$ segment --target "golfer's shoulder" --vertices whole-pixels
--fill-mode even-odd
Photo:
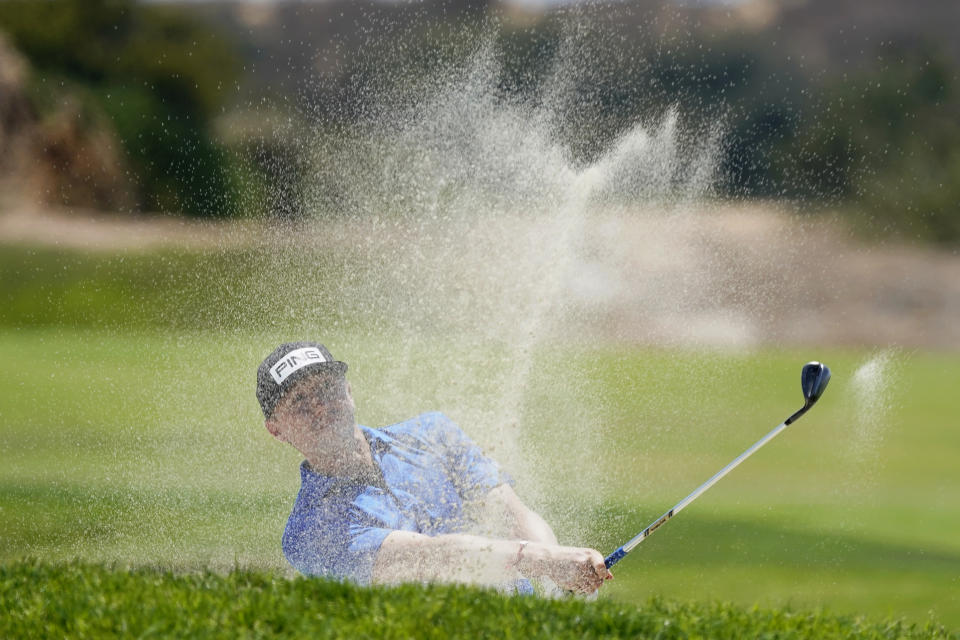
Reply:
[[[423,433],[427,439],[436,444],[446,446],[460,445],[469,439],[455,422],[441,412],[435,411],[423,414],[418,417],[420,419]]]
[[[446,439],[452,434],[460,433],[459,427],[448,417],[439,410],[422,413],[407,420],[391,425],[382,428],[382,431],[394,437],[412,436],[427,440]]]

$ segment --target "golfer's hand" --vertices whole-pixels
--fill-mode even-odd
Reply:
[[[594,549],[530,543],[524,552],[524,557],[518,569],[527,577],[548,577],[561,588],[576,593],[590,594],[598,590],[605,580],[613,577],[605,565],[603,556]]]

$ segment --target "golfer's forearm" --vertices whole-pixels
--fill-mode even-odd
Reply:
[[[454,534],[431,537],[410,532],[395,531],[385,540],[378,553],[373,572],[373,581],[383,583],[410,582],[468,582],[476,584],[497,585],[513,579],[517,576],[515,565],[520,551],[520,545],[517,541],[498,540],[463,534]]]
[[[525,513],[518,517],[518,529],[519,537],[533,541],[556,545],[558,541],[552,529],[540,515],[526,508]]]
[[[509,485],[502,485],[488,493],[487,500],[497,502],[510,530],[510,535],[515,538],[556,545],[558,541],[551,527],[542,517],[524,504]]]

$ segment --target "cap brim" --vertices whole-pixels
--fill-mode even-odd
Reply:
[[[339,361],[327,361],[322,363],[318,363],[302,369],[290,377],[296,381],[317,375],[328,374],[334,374],[340,376],[344,376],[348,368],[346,363]]]
[[[271,418],[280,399],[288,393],[292,387],[303,381],[315,376],[332,374],[340,378],[344,377],[348,368],[346,363],[339,361],[327,361],[322,363],[317,363],[299,370],[289,377],[280,388],[276,388],[276,392],[267,401],[261,400],[261,405],[265,418]]]

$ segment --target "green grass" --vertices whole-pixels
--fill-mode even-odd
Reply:
[[[615,580],[603,588],[600,606],[657,609],[650,597],[677,602],[728,600],[739,613],[755,604],[924,623],[931,618],[960,629],[960,437],[955,417],[960,414],[960,355],[898,352],[871,394],[854,382],[856,373],[878,351],[769,349],[736,352],[646,348],[609,343],[549,344],[522,353],[459,317],[456,322],[433,321],[437,310],[364,284],[371,266],[347,251],[274,256],[265,248],[225,248],[205,252],[71,252],[0,245],[0,561],[16,573],[23,558],[174,568],[190,572],[250,567],[278,576],[292,576],[279,550],[280,535],[298,486],[298,454],[267,435],[253,394],[255,367],[279,341],[317,336],[348,363],[361,422],[379,426],[434,408],[450,415],[517,479],[517,491],[552,523],[562,542],[611,551],[701,483],[800,406],[799,368],[815,357],[830,364],[835,378],[820,404],[617,565]],[[672,605],[697,616],[714,605]],[[394,327],[381,320],[408,305]],[[35,570],[55,581],[56,568],[45,565]]]
[[[217,330],[238,324],[275,326],[280,319],[289,327],[297,327],[304,316],[316,321],[331,321],[332,313],[319,313],[339,306],[327,284],[344,278],[345,258],[317,249],[301,255],[296,264],[274,255],[269,248],[252,246],[226,246],[205,251],[170,249],[115,251],[62,250],[50,248],[0,244],[0,325],[14,328],[52,326],[132,329]],[[289,275],[288,282],[278,272]]]
[[[960,357],[900,353],[894,383],[878,392],[887,409],[858,398],[851,374],[873,354],[853,351],[725,353],[568,345],[536,351],[531,375],[517,372],[509,353],[459,344],[456,337],[373,335],[342,328],[322,332],[332,351],[348,359],[361,422],[380,425],[428,409],[445,410],[514,474],[519,494],[548,517],[563,542],[613,550],[800,406],[799,364],[814,356],[832,366],[835,380],[819,405],[623,560],[600,599],[629,610],[658,596],[682,602],[725,600],[741,607],[828,609],[839,614],[960,625],[960,520],[957,416]],[[279,550],[279,538],[298,485],[298,454],[266,434],[253,394],[254,367],[282,336],[252,333],[46,328],[0,330],[0,389],[0,555],[0,563],[36,557],[59,564],[74,559],[194,570],[251,567],[291,576]],[[728,372],[737,372],[732,385],[723,382]]]
[[[707,638],[930,639],[959,637],[934,624],[915,625],[897,621],[880,622],[816,612],[741,607],[725,603],[683,603],[652,598],[634,607],[615,602],[547,601],[534,598],[510,597],[472,588],[436,586],[362,589],[346,584],[313,579],[288,580],[274,574],[238,570],[225,575],[207,572],[179,574],[147,568],[133,570],[76,563],[55,566],[47,563],[19,562],[0,568],[0,637],[151,637],[472,638]]]

